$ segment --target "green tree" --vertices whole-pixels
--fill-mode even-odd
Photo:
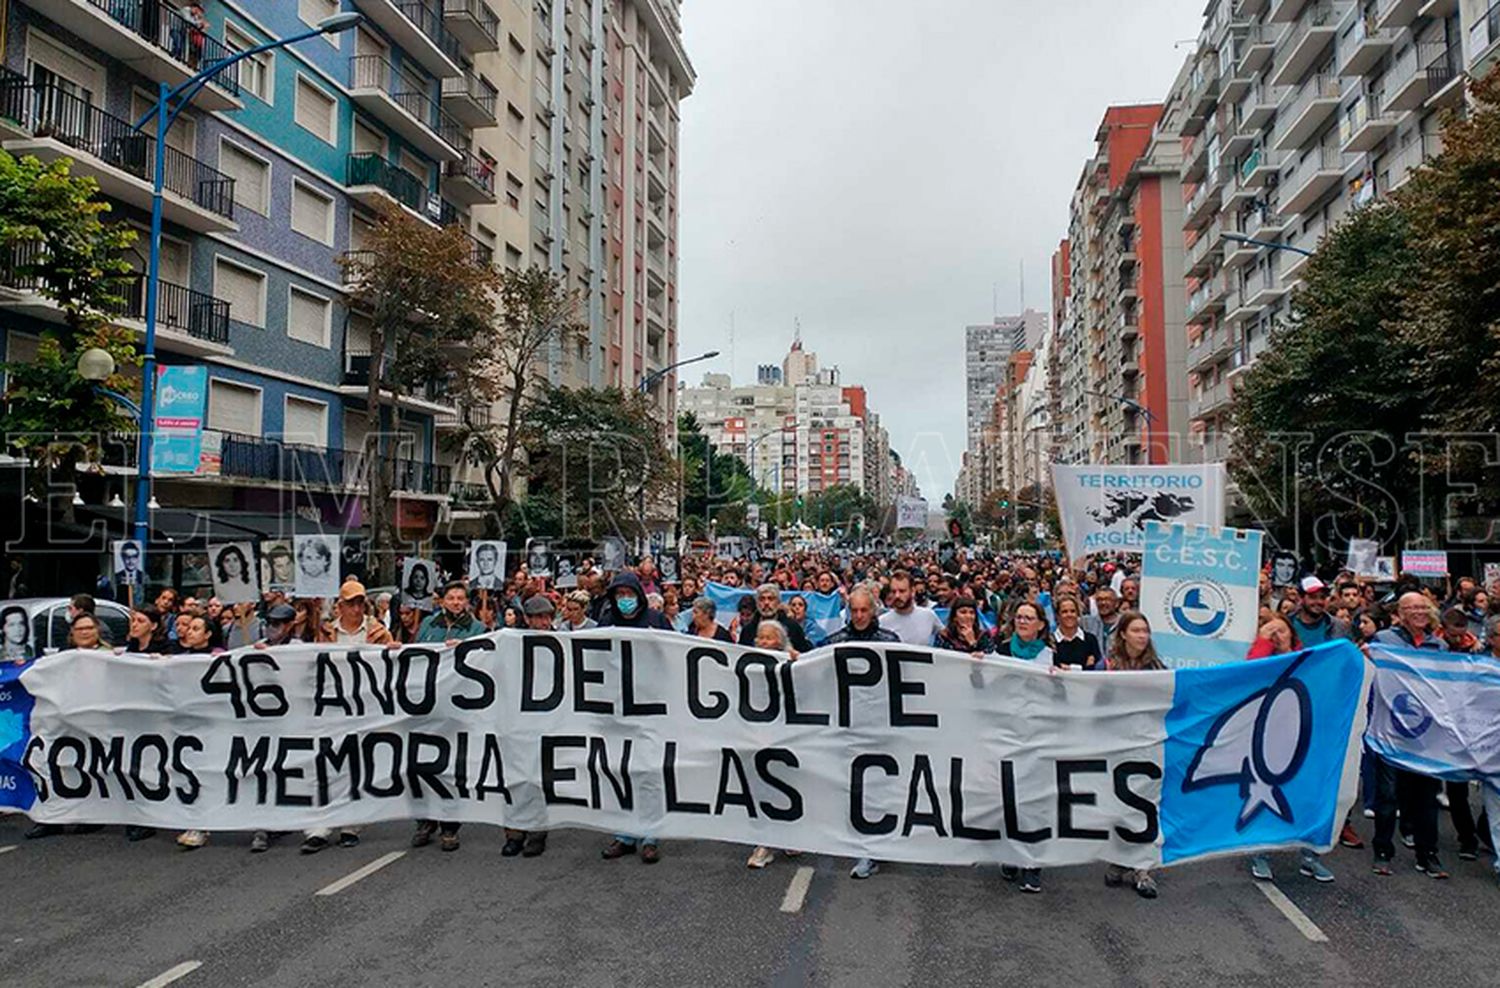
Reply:
[[[512,515],[530,533],[592,538],[640,531],[636,508],[644,477],[644,495],[648,500],[676,489],[676,463],[662,440],[646,396],[617,389],[564,389],[542,382],[536,385],[536,398],[521,426],[519,440],[525,455],[527,498]]]
[[[1414,489],[1414,461],[1400,451],[1405,433],[1422,418],[1426,401],[1422,354],[1398,332],[1403,295],[1420,270],[1405,212],[1386,203],[1357,209],[1330,233],[1305,268],[1304,283],[1293,298],[1291,324],[1275,333],[1273,344],[1248,370],[1233,397],[1230,471],[1262,526],[1285,533],[1288,525],[1315,521],[1322,544],[1336,546],[1353,534],[1387,536],[1400,521],[1394,494]]]
[[[877,515],[873,500],[854,484],[836,484],[821,491],[809,493],[804,500],[802,518],[807,524],[820,529],[838,529],[846,532],[857,518],[865,519],[866,524]]]
[[[475,255],[472,240],[458,227],[436,228],[397,209],[388,210],[367,237],[366,248],[344,260],[351,283],[350,306],[369,318],[367,405],[370,426],[365,451],[367,508],[370,518],[370,566],[378,583],[394,580],[396,534],[391,502],[397,458],[414,456],[404,419],[403,400],[410,396],[437,397],[462,404],[485,405],[496,397],[498,330],[494,316],[499,277],[495,269]]]
[[[98,184],[91,178],[73,176],[66,158],[45,164],[30,156],[17,160],[0,150],[0,266],[8,270],[10,287],[32,288],[59,307],[63,321],[61,328],[44,332],[34,361],[5,363],[5,405],[0,411],[0,430],[10,447],[35,467],[30,481],[34,492],[44,489],[49,469],[70,477],[77,464],[98,461],[102,436],[135,431],[134,419],[77,373],[78,356],[94,347],[111,353],[118,371],[101,384],[107,389],[128,393],[134,386],[125,369],[141,365],[133,333],[112,320],[125,309],[129,291],[138,278],[126,258],[136,233],[125,225],[104,223],[110,204],[97,198]]]
[[[678,455],[683,485],[683,519],[690,537],[706,537],[711,523],[717,522],[717,532],[722,535],[750,534],[745,507],[750,502],[762,503],[763,499],[745,463],[737,457],[716,451],[692,413],[681,413],[678,418]],[[763,510],[762,517],[771,520]]]

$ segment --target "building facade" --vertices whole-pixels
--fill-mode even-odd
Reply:
[[[995,392],[1005,374],[1005,368],[1010,355],[1019,350],[1036,351],[1048,329],[1047,313],[1027,309],[1017,316],[996,316],[991,323],[967,326],[965,330],[966,401],[968,448],[975,448],[982,430],[990,419]]]

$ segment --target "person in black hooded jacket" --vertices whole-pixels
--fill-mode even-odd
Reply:
[[[601,613],[600,627],[640,628],[675,632],[661,611],[649,607],[640,580],[634,572],[624,571],[615,576],[609,587],[607,604]],[[608,861],[638,853],[644,864],[653,864],[660,860],[659,844],[655,836],[649,835],[639,837],[617,833],[600,854]]]
[[[601,612],[599,623],[600,627],[616,627],[643,628],[667,631],[674,631],[662,612],[649,607],[640,580],[634,572],[624,571],[615,576],[609,587],[606,606]]]

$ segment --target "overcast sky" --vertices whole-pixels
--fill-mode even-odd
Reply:
[[[1069,199],[1107,104],[1161,101],[1187,53],[1202,24],[1203,0],[1059,0],[1047,3],[989,0],[687,0],[683,5],[685,44],[699,79],[681,111],[680,357],[718,349],[722,357],[684,370],[684,381],[696,385],[704,371],[731,372],[737,383],[752,382],[757,363],[781,363],[799,317],[805,346],[842,370],[844,384],[861,384],[934,507],[951,488],[964,444],[963,326],[990,320],[995,292],[1002,315],[1019,311],[1021,264],[1025,264],[1025,303],[1048,310],[1050,255],[1066,232]]]

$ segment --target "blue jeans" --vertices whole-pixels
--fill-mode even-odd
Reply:
[[[653,836],[638,837],[629,835],[619,834],[614,834],[614,839],[619,841],[624,844],[631,845],[656,846],[658,842],[657,838]]]

